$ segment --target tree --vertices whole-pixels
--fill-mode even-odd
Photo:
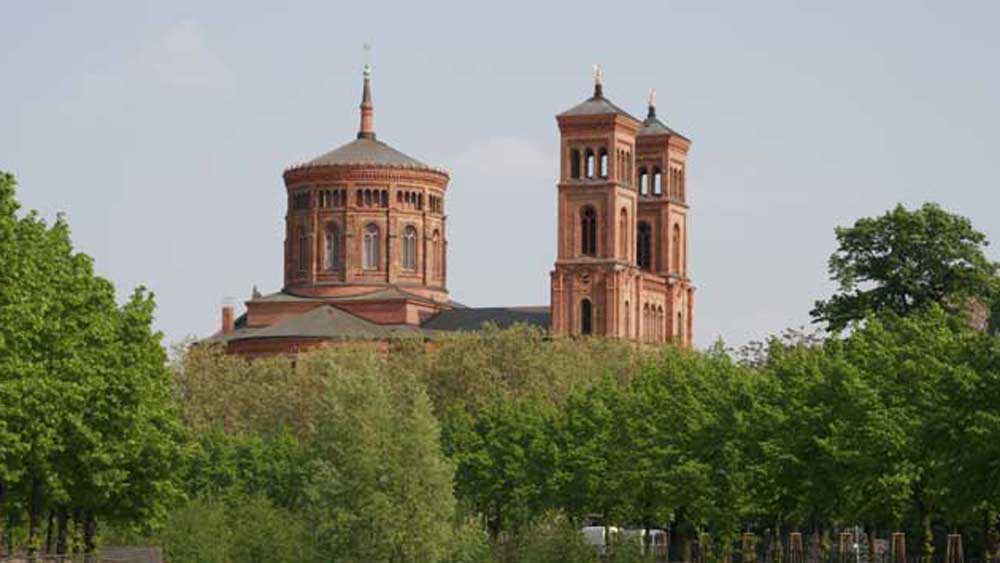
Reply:
[[[91,257],[73,251],[68,225],[61,215],[50,227],[34,211],[19,217],[12,176],[0,173],[0,433],[5,435],[0,451],[0,511],[6,513],[8,527],[27,515],[28,537],[25,544],[31,554],[43,547],[65,553],[70,522],[81,531],[86,550],[93,551],[97,520],[127,520],[138,525],[154,522],[164,516],[166,504],[176,491],[173,486],[183,432],[173,408],[173,388],[159,334],[151,329],[154,307],[152,296],[139,287],[124,306],[117,306],[113,284],[94,274]],[[49,533],[42,537],[42,526],[48,516]]]
[[[859,219],[852,227],[835,229],[839,249],[829,258],[829,274],[839,285],[839,291],[827,300],[817,302],[811,313],[815,322],[825,323],[830,331],[838,331],[879,311],[891,311],[904,316],[934,303],[953,311],[964,310],[973,299],[989,306],[995,302],[997,265],[986,258],[983,251],[988,242],[983,234],[975,230],[967,218],[949,213],[929,202],[913,212],[900,205],[880,217]]]
[[[331,360],[327,364],[331,387],[326,399],[328,403],[315,440],[315,452],[310,481],[307,487],[308,511],[323,553],[347,562],[439,561],[445,558],[451,535],[455,504],[452,488],[453,468],[440,451],[438,426],[425,390],[413,379],[390,380],[373,357],[369,365],[345,370]]]
[[[554,486],[555,448],[551,431],[556,415],[555,409],[536,399],[509,399],[497,398],[474,417],[458,406],[449,412],[445,424],[445,449],[456,464],[456,492],[476,511],[484,516],[491,535],[495,540],[502,531],[515,531],[543,512]]]

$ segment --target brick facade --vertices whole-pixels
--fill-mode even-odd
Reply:
[[[444,210],[449,174],[413,159],[376,139],[369,70],[366,66],[358,139],[305,163],[287,169],[283,176],[287,196],[283,290],[265,297],[255,292],[244,315],[234,320],[231,306],[223,311],[223,330],[212,339],[225,343],[229,351],[250,356],[290,353],[353,342],[384,342],[388,339],[443,330],[473,330],[486,321],[505,326],[518,321],[542,325],[559,335],[592,334],[654,344],[672,342],[687,346],[692,344],[694,293],[688,275],[688,208],[685,182],[689,141],[656,119],[652,96],[647,119],[640,121],[604,98],[600,81],[596,82],[594,96],[557,117],[560,136],[560,175],[558,183],[557,258],[551,277],[551,307],[467,309],[450,301],[447,288],[447,217]]]
[[[558,185],[557,261],[551,275],[552,332],[571,335],[590,334],[631,339],[651,344],[670,342],[691,346],[693,330],[693,291],[688,275],[688,210],[685,181],[689,141],[657,121],[652,95],[647,119],[641,122],[604,98],[602,84],[596,83],[594,97],[556,117],[560,133],[560,179]]]

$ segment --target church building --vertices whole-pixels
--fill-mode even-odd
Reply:
[[[284,250],[284,288],[267,296],[255,291],[238,318],[232,305],[223,306],[221,330],[207,340],[223,344],[229,352],[252,356],[296,352],[361,340],[384,342],[395,338],[428,336],[442,331],[475,330],[490,322],[503,328],[519,322],[542,326],[556,335],[593,335],[627,339],[650,344],[671,342],[688,347],[692,344],[694,290],[687,275],[688,211],[685,181],[689,141],[656,118],[654,95],[650,94],[647,118],[640,121],[604,97],[600,71],[595,74],[594,96],[556,116],[561,137],[560,177],[558,182],[557,257],[551,276],[551,306],[470,308],[450,300],[447,287],[448,247],[446,200],[450,177],[445,170],[424,164],[379,140],[375,134],[370,65],[365,65],[357,138],[312,160],[286,169],[283,176],[287,195]]]

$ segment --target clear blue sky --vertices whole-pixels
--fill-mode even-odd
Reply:
[[[658,115],[694,140],[689,171],[692,273],[698,287],[696,325],[699,346],[720,336],[733,345],[806,323],[812,302],[829,294],[825,260],[833,249],[833,227],[894,206],[931,200],[972,218],[977,227],[1000,244],[1000,2],[737,2],[300,2],[173,2],[9,2],[0,14],[0,167],[18,175],[22,203],[49,216],[66,212],[77,243],[124,294],[139,283],[153,289],[159,302],[158,325],[171,341],[216,330],[223,298],[247,299],[253,284],[272,292],[282,284],[283,168],[349,141],[356,132],[363,42],[373,42],[375,125],[380,138],[419,159],[451,170],[449,284],[454,298],[473,306],[548,303],[548,275],[554,259],[558,138],[554,115],[590,95],[592,63],[605,67],[605,95],[641,116],[648,87],[658,88]]]

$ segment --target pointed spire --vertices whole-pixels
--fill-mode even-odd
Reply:
[[[651,88],[649,92],[648,103],[648,119],[656,119],[656,92],[655,88]]]
[[[363,70],[363,89],[362,102],[360,107],[361,111],[361,117],[360,128],[357,137],[360,139],[375,139],[374,122],[374,111],[372,102],[370,81],[371,77],[371,65],[366,61]],[[366,58],[370,47],[365,44]]]
[[[599,64],[593,64],[594,80],[594,98],[603,98],[603,90],[602,86],[603,80],[603,70]]]

